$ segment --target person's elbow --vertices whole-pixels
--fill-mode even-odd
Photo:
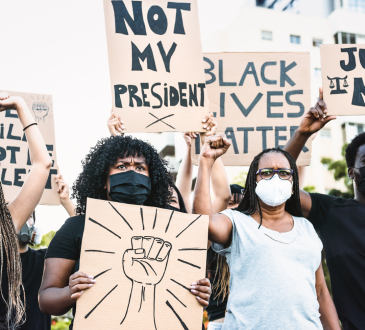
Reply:
[[[46,315],[50,315],[59,316],[63,315],[68,312],[68,310],[64,311],[61,311],[56,308],[53,307],[55,307],[53,303],[50,300],[49,302],[47,288],[46,290],[40,291],[39,292],[38,297],[39,307],[42,313]]]

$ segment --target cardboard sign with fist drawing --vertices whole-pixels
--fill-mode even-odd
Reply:
[[[205,270],[208,227],[208,216],[187,214],[159,208],[124,204],[100,200],[88,199],[87,206],[85,229],[82,244],[80,264],[80,270],[93,276],[96,281],[92,289],[86,291],[78,301],[74,330],[87,329],[135,329],[156,330],[179,329],[200,330],[202,322],[202,307],[191,293],[189,288],[192,283],[205,277]]]

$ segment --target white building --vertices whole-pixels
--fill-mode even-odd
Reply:
[[[350,43],[365,44],[365,0],[243,0],[241,10],[234,15],[230,24],[223,30],[213,32],[211,36],[203,42],[203,52],[246,52],[259,51],[263,52],[298,51],[309,51],[311,56],[311,65],[312,103],[315,104],[318,94],[318,89],[321,85],[321,74],[319,45],[323,43],[327,44],[340,43]],[[350,142],[353,137],[365,130],[365,117],[340,117],[331,123],[314,139],[311,165],[306,171],[304,186],[315,186],[316,192],[327,193],[331,188],[344,189],[343,183],[334,181],[333,176],[321,162],[322,158],[340,159],[343,144]],[[156,136],[156,144],[163,155],[170,158],[176,172],[182,157],[185,146],[181,134],[173,133],[166,133]],[[244,168],[226,167],[230,181],[241,172]]]

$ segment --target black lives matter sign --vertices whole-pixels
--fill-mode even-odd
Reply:
[[[122,117],[128,132],[196,131],[202,131],[201,119],[208,113],[208,103],[205,84],[197,6],[197,1],[178,1],[150,0],[138,1],[118,0],[114,1],[104,0],[104,7],[110,71],[112,95],[113,110]]]
[[[6,201],[11,202],[19,192],[32,166],[26,135],[23,131],[23,127],[18,117],[16,110],[8,110],[0,113],[0,166],[1,180]],[[35,120],[46,144],[47,149],[52,160],[52,165],[43,195],[40,201],[40,205],[60,205],[60,200],[57,190],[57,186],[53,179],[57,172],[57,159],[55,141],[54,124],[53,103],[51,95],[15,92],[7,92],[12,96],[22,96]]]
[[[301,118],[310,105],[310,66],[309,53],[210,53],[204,55],[206,81],[210,107],[218,124],[218,131],[225,134],[232,144],[227,154],[223,156],[224,165],[249,165],[255,156],[263,150],[269,148],[282,148],[298,128]],[[310,141],[303,149],[298,161],[298,165],[310,165]],[[196,140],[193,156],[195,163],[200,150],[200,142]]]
[[[365,115],[365,86],[364,82],[365,78],[365,45],[321,45],[320,49],[321,55],[323,94],[330,115]]]

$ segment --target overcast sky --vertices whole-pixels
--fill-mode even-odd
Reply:
[[[106,121],[111,110],[111,96],[102,0],[64,0],[60,1],[48,0],[9,0],[0,2],[0,38],[1,42],[0,63],[0,89],[53,95],[57,153],[60,169],[67,181],[73,183],[81,169],[81,161],[97,140],[108,135]],[[217,28],[221,29],[228,25],[240,7],[242,2],[237,0],[198,0],[202,40],[206,40]],[[57,230],[67,218],[67,214],[61,207],[49,206],[39,206],[37,210],[37,222],[42,225],[44,233],[50,230]]]

